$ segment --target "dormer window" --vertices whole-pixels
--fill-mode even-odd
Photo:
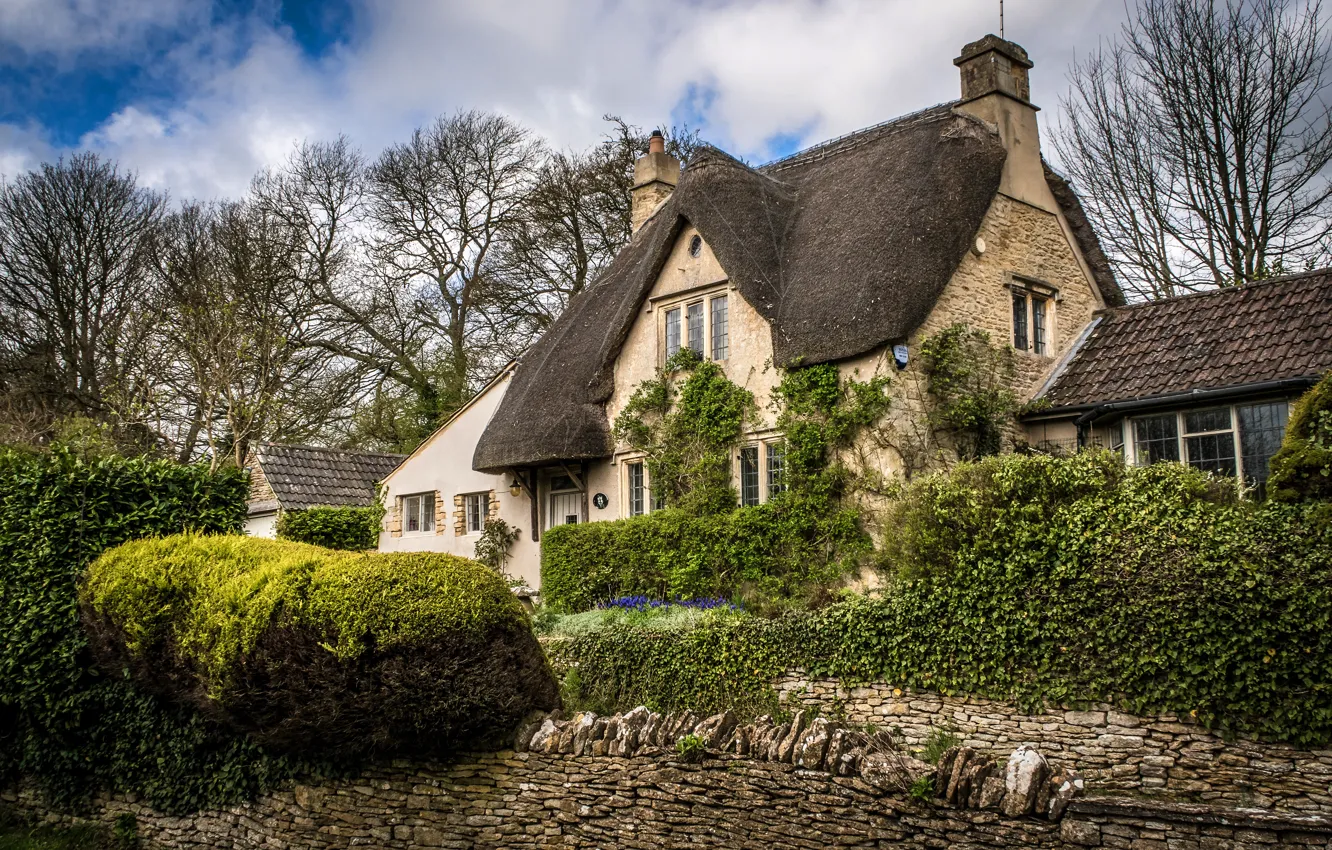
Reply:
[[[1012,323],[1013,329],[1012,344],[1015,350],[1048,357],[1051,353],[1051,336],[1053,308],[1058,294],[1054,288],[1042,283],[1015,278],[1010,286],[1012,303]]]
[[[667,361],[685,347],[692,349],[701,357],[715,361],[725,361],[729,354],[729,303],[726,291],[715,291],[682,297],[673,304],[657,308],[663,317],[661,326],[662,362]]]

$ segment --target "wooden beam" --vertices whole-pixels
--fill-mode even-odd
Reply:
[[[531,495],[531,537],[534,542],[540,542],[540,511],[539,500],[536,495],[539,491],[538,470],[533,467],[530,471],[530,481],[527,485],[527,490]]]
[[[561,462],[561,466],[564,471],[571,479],[578,490],[586,494],[586,487],[584,484],[584,478],[577,473],[565,463]],[[581,467],[585,473],[586,467],[586,462],[582,462]]]
[[[590,509],[588,488],[583,485],[581,498],[582,508],[583,522],[590,522]],[[581,481],[586,482],[588,479],[588,462],[583,460],[580,464]]]

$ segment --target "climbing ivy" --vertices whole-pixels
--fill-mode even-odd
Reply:
[[[960,465],[949,473],[919,478],[905,489],[888,553],[889,586],[878,596],[853,596],[818,610],[775,618],[720,616],[696,626],[667,632],[623,625],[553,641],[547,648],[558,671],[578,670],[576,685],[565,690],[573,708],[589,703],[604,711],[642,703],[663,710],[771,712],[777,700],[771,681],[789,667],[800,666],[853,683],[879,679],[907,687],[1012,700],[1027,708],[1105,701],[1136,713],[1177,712],[1224,733],[1246,733],[1320,747],[1332,740],[1332,529],[1315,502],[1253,504],[1182,464],[1132,468],[1107,451],[1067,457],[1007,455]]]
[[[755,410],[753,394],[729,381],[720,367],[688,348],[682,348],[655,377],[640,384],[616,419],[614,431],[617,439],[643,453],[654,496],[668,506],[698,516],[727,512],[735,507],[738,498],[731,481],[733,450]]]
[[[975,459],[999,453],[1004,430],[1018,410],[1018,397],[1013,388],[1016,377],[1016,366],[1013,348],[995,346],[987,332],[958,322],[925,339],[921,345],[923,367],[932,404],[927,414],[931,424],[951,434],[955,450],[962,460]]]

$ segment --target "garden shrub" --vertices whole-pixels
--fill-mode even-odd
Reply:
[[[1303,499],[1332,499],[1332,373],[1329,373],[1293,406],[1282,446],[1271,462],[1271,474],[1267,484],[1268,498],[1280,501],[1295,501]]]
[[[554,527],[544,534],[541,551],[543,603],[558,612],[580,611],[616,597],[639,594],[662,598],[723,596],[760,604],[803,599],[813,590],[840,579],[847,566],[830,552],[868,552],[869,544],[854,513],[844,511],[831,519],[786,498],[710,516],[696,516],[674,508],[631,519]]]
[[[246,480],[240,471],[95,453],[57,447],[44,454],[0,448],[0,778],[27,777],[56,805],[72,805],[97,790],[127,791],[167,810],[188,810],[245,798],[289,777],[299,765],[268,755],[252,742],[229,735],[192,712],[172,705],[119,678],[102,676],[89,652],[79,617],[76,584],[88,563],[105,549],[133,538],[191,530],[238,531],[245,517]]]
[[[851,682],[886,680],[897,686],[1012,700],[1027,708],[1106,702],[1137,713],[1171,712],[1189,716],[1224,734],[1245,733],[1321,747],[1332,741],[1332,527],[1320,513],[1320,503],[1255,503],[1234,498],[1234,487],[1175,463],[1130,469],[1109,452],[1087,452],[1068,458],[1010,455],[960,465],[954,471],[916,480],[906,488],[887,527],[896,529],[886,548],[888,586],[878,597],[856,596],[817,611],[775,619],[723,618],[673,633],[620,626],[554,641],[548,648],[559,670],[577,666],[580,687],[572,697],[609,708],[642,702],[654,708],[710,711],[733,706],[766,711],[776,705],[771,680],[794,665]]]
[[[283,512],[278,520],[276,536],[280,539],[343,550],[361,551],[377,549],[384,509],[381,505],[366,507],[319,507]]]
[[[123,667],[143,686],[198,709],[275,749],[341,758],[374,754],[436,755],[465,745],[483,745],[507,734],[532,708],[554,709],[558,691],[524,610],[497,573],[476,562],[440,553],[345,553],[303,544],[236,536],[186,535],[131,542],[105,552],[90,568],[81,591],[85,617],[99,651],[113,672]]]

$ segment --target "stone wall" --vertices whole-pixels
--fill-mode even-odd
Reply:
[[[1305,750],[1287,745],[1243,740],[1227,741],[1179,715],[1133,716],[1102,705],[1079,711],[1055,710],[1036,715],[1023,714],[1012,704],[969,697],[946,697],[935,693],[904,691],[884,682],[850,689],[831,679],[812,679],[797,669],[775,684],[783,702],[793,707],[818,708],[823,716],[841,719],[850,725],[877,724],[911,747],[920,748],[933,729],[952,730],[972,749],[1007,756],[1017,745],[1028,745],[1077,770],[1092,786],[1104,792],[1126,792],[1180,801],[1332,815],[1332,750]]]
[[[1110,847],[1137,850],[1224,850],[1255,847],[1332,847],[1332,824],[1324,819],[1106,799],[1075,800],[1059,822],[922,803],[883,791],[859,778],[834,776],[783,764],[728,757],[687,765],[664,755],[634,758],[505,752],[472,756],[450,766],[396,766],[370,771],[355,779],[277,791],[248,804],[181,817],[164,816],[128,798],[106,796],[97,801],[95,817],[108,822],[124,811],[134,814],[145,845],[175,848],[437,848],[584,848],[588,850],[657,850],[712,847],[796,850],[821,848]],[[49,823],[69,823],[75,818],[43,812],[32,794],[9,792],[0,797]]]

